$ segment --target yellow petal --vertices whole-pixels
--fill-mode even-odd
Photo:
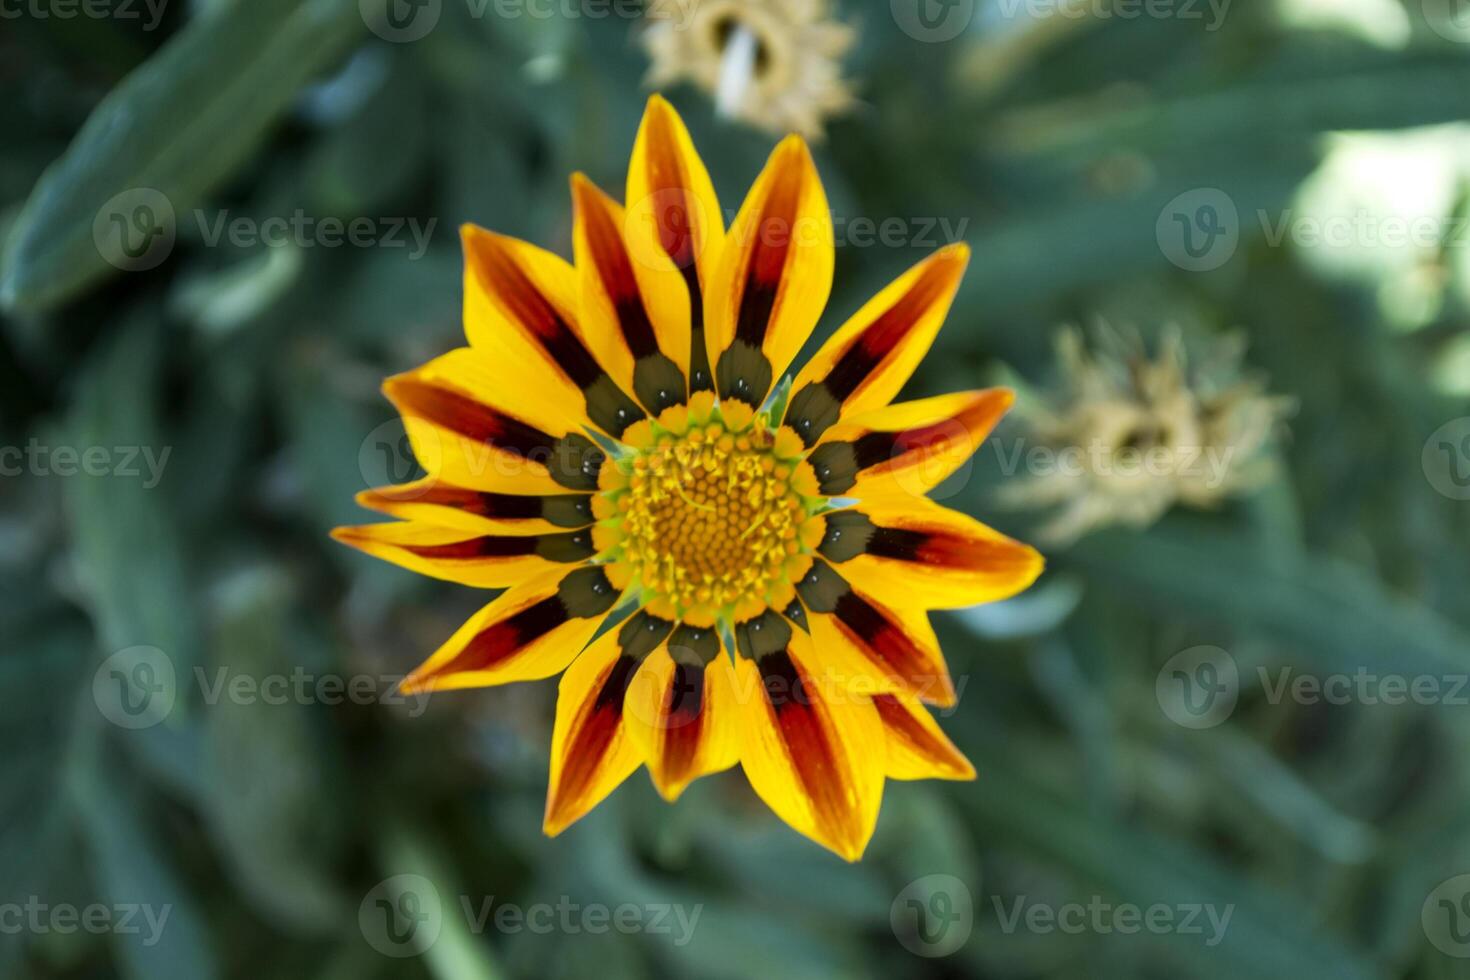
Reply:
[[[713,384],[704,336],[704,294],[709,290],[724,233],[723,215],[710,178],[675,110],[658,94],[650,98],[636,138],[629,165],[625,202],[627,209],[625,236],[635,272],[644,288],[644,296],[663,297],[669,289],[660,270],[664,259],[669,259],[684,281],[683,293],[689,309],[689,374],[691,391],[709,390]]]
[[[637,744],[628,738],[623,720],[624,694],[638,667],[638,660],[626,654],[619,640],[625,630],[613,630],[601,636],[571,664],[560,681],[551,753],[548,791],[543,830],[552,837],[586,814],[636,770],[642,760]]]
[[[823,493],[829,496],[849,496],[865,499],[882,496],[922,497],[954,472],[968,460],[1012,404],[1015,395],[1007,389],[996,388],[940,396],[892,405],[847,419],[831,427],[809,457]]]
[[[757,408],[806,341],[824,309],[831,289],[834,260],[833,230],[827,200],[806,144],[794,135],[778,145],[751,190],[724,241],[715,279],[705,298],[706,339],[720,397],[739,399]]]
[[[591,502],[596,498],[587,494],[528,495],[495,493],[457,487],[430,476],[414,481],[374,488],[360,492],[356,498],[360,506],[396,517],[483,533],[516,534],[538,534],[585,526],[594,520]]]
[[[739,759],[739,722],[732,665],[713,632],[682,626],[643,663],[629,690],[625,704],[625,720],[630,736],[639,744],[654,784],[666,799],[674,801],[695,778],[732,767]]]
[[[469,619],[457,632],[400,685],[405,693],[485,686],[544,678],[561,672],[584,647],[618,596],[600,568],[585,566],[568,572],[557,568],[507,590]]]
[[[828,533],[820,551],[855,587],[874,595],[903,596],[906,602],[927,609],[960,608],[1010,598],[1031,585],[1040,574],[1045,561],[1036,550],[1010,538],[976,520],[921,497],[879,497],[852,508],[827,515]]]
[[[589,348],[622,389],[633,393],[654,416],[668,406],[681,403],[686,399],[689,343],[689,301],[684,281],[671,259],[661,253],[644,259],[650,264],[640,279],[625,241],[624,209],[579,173],[571,180],[574,204],[574,246],[580,289],[582,324]]]
[[[474,348],[459,348],[384,383],[384,392],[399,410],[418,463],[434,478],[458,487],[493,492],[530,494],[596,490],[596,474],[604,456],[581,431],[585,422],[580,413],[580,402],[522,393],[502,382],[515,370]]]
[[[884,727],[886,740],[885,773],[887,777],[902,780],[930,779],[971,780],[975,778],[975,769],[943,732],[929,710],[916,699],[904,694],[877,694],[871,698]]]
[[[557,401],[574,409],[613,437],[646,414],[623,390],[593,354],[577,318],[578,279],[571,265],[559,257],[536,246],[468,224],[461,229],[465,258],[465,325],[471,346],[488,354],[497,364],[504,364],[500,380],[504,396],[514,402],[522,398]]]
[[[796,586],[809,615],[811,633],[826,662],[861,689],[906,692],[927,701],[947,706],[955,702],[954,688],[937,640],[923,607],[907,593],[894,593],[881,596],[869,594],[856,587],[820,558]]]
[[[818,669],[810,637],[788,626],[779,643],[767,643],[754,658],[743,653],[736,658],[736,690],[742,706],[741,763],[756,793],[790,826],[850,861],[859,859],[876,825],[883,782],[884,749],[883,730],[875,709],[867,699],[855,696]]]
[[[810,448],[841,415],[852,415],[884,407],[899,392],[930,347],[948,311],[968,261],[969,248],[961,244],[947,247],[910,269],[868,302],[822,346],[796,377],[785,420]]]
[[[404,521],[335,528],[332,538],[374,556],[428,576],[481,588],[506,588],[561,565],[581,563],[594,555],[590,530],[562,531],[541,535],[505,535],[485,534],[413,521]]]

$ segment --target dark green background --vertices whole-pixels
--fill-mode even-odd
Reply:
[[[484,597],[363,558],[327,540],[329,527],[367,519],[352,503],[395,433],[378,381],[460,343],[458,223],[468,220],[569,252],[568,175],[578,168],[617,192],[643,103],[646,62],[627,19],[470,17],[456,0],[425,39],[393,45],[370,34],[352,0],[173,1],[155,31],[134,19],[42,16],[15,4],[0,21],[1,443],[171,450],[161,482],[32,466],[0,480],[0,903],[168,905],[171,919],[156,946],[125,934],[0,929],[0,976],[207,980],[218,977],[908,977],[1461,977],[1469,967],[1432,945],[1420,917],[1432,888],[1470,869],[1470,706],[1271,703],[1255,671],[1455,677],[1470,671],[1470,505],[1437,492],[1420,461],[1431,432],[1470,410],[1431,382],[1466,335],[1466,294],[1451,261],[1428,322],[1389,324],[1377,279],[1325,279],[1299,247],[1264,242],[1254,214],[1280,215],[1321,160],[1326,132],[1450,123],[1470,115],[1470,49],[1433,31],[1418,0],[1403,5],[1406,43],[1387,47],[1346,31],[1285,26],[1278,4],[1238,0],[1217,32],[1182,17],[1098,18],[986,76],[974,64],[996,28],[979,16],[956,40],[926,44],[900,31],[885,2],[846,7],[861,36],[847,63],[862,102],[816,151],[838,217],[962,222],[975,257],[946,329],[909,390],[922,395],[988,384],[1004,364],[1033,385],[1047,382],[1056,328],[1102,316],[1151,336],[1171,322],[1200,335],[1243,330],[1251,368],[1298,402],[1274,482],[1215,514],[1172,514],[1147,532],[1108,531],[1055,551],[1031,601],[975,623],[946,613],[936,623],[963,696],[942,723],[981,771],[974,784],[889,784],[876,837],[862,863],[848,866],[777,823],[734,773],[702,781],[668,808],[641,775],[556,841],[539,834],[555,683],[437,696],[421,717],[395,705],[207,703],[193,675],[400,676],[451,632]],[[452,913],[428,956],[390,960],[365,941],[358,910],[376,883],[401,872],[428,875],[455,914],[459,895],[502,902],[702,906],[690,943],[653,933],[471,931]],[[395,247],[211,247],[198,232],[194,209],[257,221],[283,215],[436,222],[426,254]],[[1003,930],[1016,899],[1056,909],[1071,903],[1234,907],[1222,942],[1191,933]],[[1169,722],[1154,693],[1160,667],[1198,644],[1230,650],[1246,681],[1229,721],[1199,732]],[[1222,189],[1240,210],[1240,248],[1217,270],[1192,274],[1168,262],[1155,231],[1166,202],[1197,187]],[[178,243],[155,269],[120,273],[101,259],[93,224],[113,196],[145,186],[163,194],[177,212]],[[164,651],[181,681],[165,722],[133,732],[106,721],[92,683],[105,658],[138,645]],[[705,95],[673,90],[728,209],[736,206],[776,137],[716,119]],[[935,873],[955,876],[973,896],[973,929],[950,957],[922,960],[900,944],[889,915],[900,894],[934,900]],[[836,285],[818,340],[929,245],[839,247]],[[1027,526],[993,508],[998,458],[985,451],[952,503],[1025,537]]]

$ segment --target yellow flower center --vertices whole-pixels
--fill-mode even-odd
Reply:
[[[792,580],[804,573],[824,530],[824,520],[813,513],[821,504],[809,466],[801,460],[800,442],[773,431],[741,404],[714,409],[711,398],[696,396],[689,407],[669,408],[655,424],[644,423],[623,437],[632,451],[606,465],[616,470],[604,476],[605,488],[599,506],[601,544],[610,561],[609,573],[621,588],[636,581],[645,604],[654,614],[702,625],[755,615],[768,606],[785,607],[794,595]]]

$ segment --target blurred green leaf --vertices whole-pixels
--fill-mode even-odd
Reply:
[[[212,980],[220,975],[201,904],[175,868],[176,856],[150,811],[150,802],[137,785],[124,779],[119,759],[108,754],[101,719],[96,719],[89,737],[79,746],[68,773],[70,797],[90,854],[98,893],[120,916],[125,908],[134,909],[126,929],[120,918],[110,935],[120,974],[127,980]]]
[[[1253,542],[1225,532],[1194,527],[1185,520],[1167,521],[1142,534],[1111,530],[1089,537],[1067,552],[1067,561],[1083,568],[1095,581],[1120,590],[1156,612],[1199,615],[1237,629],[1263,630],[1296,646],[1318,664],[1334,668],[1371,667],[1398,674],[1463,674],[1470,665],[1470,636],[1430,609],[1387,595],[1373,578],[1345,564],[1306,555],[1263,563]]]
[[[1185,844],[1134,826],[1099,819],[1043,790],[1018,771],[1012,760],[997,756],[975,760],[984,775],[984,784],[964,798],[981,834],[992,835],[1107,892],[1113,898],[1145,908],[1158,904],[1170,906],[1213,905],[1222,916],[1228,906],[1232,914],[1217,946],[1206,946],[1203,937],[1175,930],[1151,937],[1171,959],[1193,975],[1224,980],[1271,979],[1292,976],[1329,976],[1343,980],[1368,980],[1379,975],[1374,966],[1344,943],[1323,933],[1312,921],[1302,901],[1270,890],[1226,870],[1208,855]]]
[[[57,624],[47,629],[14,633],[14,645],[0,659],[0,689],[21,693],[0,717],[0,743],[6,747],[0,766],[0,859],[0,904],[23,904],[33,895],[51,895],[49,886],[72,856],[67,853],[68,829],[63,778],[72,736],[70,731],[77,712],[90,707],[90,692],[83,693],[92,656],[86,631],[74,625]],[[0,931],[0,974],[12,976],[28,936],[7,928]],[[84,708],[79,697],[88,699]]]
[[[107,96],[92,114],[63,157],[48,168],[11,231],[0,271],[0,307],[32,309],[51,308],[110,271],[101,236],[112,232],[108,222],[116,215],[127,226],[139,206],[166,206],[173,213],[145,215],[146,233],[182,222],[183,215],[247,159],[306,82],[337,59],[365,29],[356,4],[348,0],[239,0],[194,20]]]
[[[205,694],[203,739],[208,777],[204,807],[230,871],[260,914],[285,933],[329,933],[349,917],[350,905],[333,880],[334,862],[340,858],[340,812],[319,806],[323,795],[340,798],[332,789],[336,748],[309,716],[323,677],[293,664],[284,642],[284,606],[291,584],[273,578],[273,570],[257,569],[238,572],[220,588],[228,593],[211,660],[201,667],[200,684]],[[352,678],[338,677],[343,693]]]
[[[171,450],[156,410],[163,339],[157,325],[138,318],[98,351],[78,377],[78,398],[60,434],[65,445],[84,457],[93,450],[107,454],[107,468],[62,477],[65,504],[82,582],[103,646],[110,651],[137,645],[157,646],[185,671],[199,649],[197,617],[182,542],[173,521],[165,487]]]

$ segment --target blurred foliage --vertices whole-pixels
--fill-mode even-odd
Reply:
[[[143,903],[172,910],[158,943],[122,931],[0,930],[0,976],[207,980],[226,977],[832,976],[1459,977],[1465,969],[1430,942],[1420,912],[1437,883],[1470,870],[1470,710],[1458,705],[1294,704],[1257,683],[1275,672],[1457,676],[1470,671],[1470,505],[1435,491],[1420,458],[1430,433],[1466,412],[1467,266],[1449,246],[1416,262],[1413,311],[1402,316],[1401,255],[1329,268],[1301,246],[1271,243],[1256,214],[1283,215],[1302,186],[1345,194],[1345,173],[1322,165],[1338,131],[1446,126],[1465,119],[1470,49],[1424,19],[1434,3],[1357,0],[1335,18],[1306,2],[1234,4],[1217,30],[1183,17],[1036,19],[984,0],[966,33],[931,45],[902,32],[884,4],[844,10],[861,35],[847,66],[863,104],[832,124],[817,157],[838,221],[904,219],[905,242],[839,247],[836,289],[813,346],[875,290],[958,228],[975,252],[965,287],[912,393],[976,387],[1002,370],[1044,384],[1057,327],[1102,318],[1146,332],[1245,333],[1249,364],[1298,405],[1273,483],[1213,514],[1172,514],[1146,532],[1102,531],[1055,555],[1035,592],[1000,607],[940,616],[936,624],[964,696],[943,723],[982,773],[973,785],[889,784],[877,837],[861,864],[847,866],[774,822],[735,773],[702,781],[671,808],[639,776],[557,841],[539,834],[554,683],[440,696],[425,705],[210,698],[216,677],[395,677],[418,662],[478,604],[476,595],[365,560],[327,541],[326,528],[359,518],[351,494],[383,478],[377,455],[393,418],[377,382],[459,342],[459,222],[471,221],[569,253],[568,176],[577,169],[617,191],[646,93],[629,17],[494,15],[501,7],[445,1],[436,29],[409,44],[374,37],[352,0],[223,0],[135,7],[140,17],[52,17],[60,0],[37,0],[0,19],[0,302],[0,445],[168,452],[158,480],[32,462],[0,479],[0,672],[10,705],[0,718],[0,903]],[[481,931],[456,913],[426,956],[390,960],[366,943],[357,912],[377,883],[410,872],[431,878],[445,899],[700,906],[692,936]],[[1029,901],[1232,906],[1218,945],[1191,934],[1007,930],[998,909]],[[1243,678],[1238,707],[1224,725],[1195,732],[1161,712],[1154,681],[1172,655],[1202,644],[1230,650]],[[953,874],[974,896],[975,932],[948,960],[922,960],[896,942],[889,907],[911,881]],[[1190,273],[1169,263],[1155,229],[1166,202],[1198,187],[1223,190],[1242,216],[1239,251],[1217,269]],[[116,197],[144,187],[161,193],[176,213],[177,242],[156,268],[118,272],[98,246],[96,222]],[[177,676],[177,702],[162,724],[130,730],[98,712],[113,656],[139,646],[164,651]],[[705,97],[674,90],[727,208],[736,206],[773,140],[715,117]],[[296,216],[398,226],[397,245],[327,247],[310,237],[274,246],[213,237],[218,221]],[[947,501],[1026,537],[1027,527],[991,506],[1002,457],[986,450]],[[1458,184],[1445,194],[1447,220],[1464,208]],[[1464,141],[1456,126],[1411,138]]]

